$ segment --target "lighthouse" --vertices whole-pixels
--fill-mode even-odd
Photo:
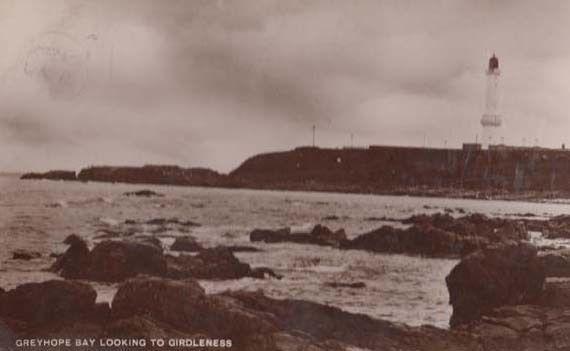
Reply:
[[[484,148],[485,148],[494,143],[498,129],[502,126],[502,120],[498,110],[499,106],[499,93],[498,86],[500,74],[499,61],[497,57],[493,54],[489,61],[486,73],[487,82],[485,100],[485,110],[480,122],[483,128],[482,143]]]

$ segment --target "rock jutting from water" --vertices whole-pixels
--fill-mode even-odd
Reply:
[[[321,351],[328,350],[349,351],[355,347],[373,350],[431,351],[480,351],[535,350],[548,351],[570,349],[570,284],[566,282],[545,282],[544,273],[534,247],[524,243],[511,243],[491,246],[464,257],[450,273],[447,280],[451,303],[454,309],[450,331],[429,326],[411,327],[372,318],[364,315],[345,312],[337,308],[307,301],[269,298],[262,293],[237,291],[208,295],[194,279],[175,280],[162,277],[139,276],[126,280],[120,285],[111,305],[95,303],[96,292],[86,283],[68,280],[51,281],[21,285],[15,289],[0,293],[0,317],[12,338],[48,335],[52,337],[74,337],[78,335],[97,338],[114,337],[129,338],[216,339],[232,343],[231,349],[241,351],[249,350],[266,351],[306,350]]]
[[[127,196],[146,197],[164,197],[164,195],[148,189],[144,189],[142,190],[127,192],[126,192],[122,195]]]
[[[383,253],[393,253],[417,255],[432,257],[460,257],[493,244],[528,240],[529,236],[524,223],[520,221],[496,218],[490,218],[484,215],[476,214],[455,218],[448,214],[437,213],[432,215],[419,215],[403,220],[404,224],[412,224],[409,228],[404,229],[387,226],[362,234],[351,240],[347,239],[346,233],[342,229],[335,231],[321,225],[316,225],[310,233],[292,233],[289,227],[274,230],[268,229],[255,229],[250,234],[251,242],[262,241],[268,243],[287,242],[335,247],[342,249],[352,249]]]
[[[463,258],[459,264],[454,267],[447,277],[446,281],[450,296],[450,303],[453,307],[453,313],[449,324],[454,327],[477,319],[497,307],[509,305],[518,305],[535,301],[542,291],[545,280],[545,274],[543,265],[537,257],[537,251],[535,247],[526,243],[514,243],[505,245],[490,246],[485,249],[473,253]]]
[[[218,340],[235,351],[286,351],[290,350],[333,351],[348,351],[356,347],[378,350],[412,350],[427,351],[476,350],[479,344],[475,339],[432,327],[411,328],[357,314],[345,312],[337,308],[300,300],[278,300],[266,297],[262,292],[236,292],[207,295],[195,280],[175,280],[142,276],[127,281],[121,284],[112,302],[112,308],[107,304],[95,304],[95,291],[87,284],[71,281],[52,281],[24,285],[0,295],[0,318],[5,321],[7,328],[12,334],[12,339],[48,335],[53,338],[78,337],[107,338],[111,337],[132,338],[168,338],[173,340],[190,339]],[[24,311],[11,307],[16,303],[30,308]],[[205,350],[219,350],[219,347],[201,348]],[[177,347],[165,347],[168,351]],[[62,313],[53,313],[61,308]],[[45,315],[36,312],[45,311]]]
[[[341,247],[347,239],[345,231],[342,229],[335,231],[330,230],[327,226],[317,225],[308,233],[291,233],[290,228],[284,228],[275,230],[267,229],[255,229],[250,234],[250,241],[254,242],[259,241],[268,243],[289,242],[304,244],[310,244],[324,246]]]
[[[90,252],[86,243],[79,237],[73,235],[68,237],[64,242],[71,247],[50,267],[51,271],[58,273],[66,279],[82,279],[105,282],[118,282],[142,274],[180,279],[192,278],[201,279],[235,279],[246,277],[263,278],[267,276],[280,277],[271,270],[266,268],[251,268],[248,264],[240,262],[233,254],[231,250],[226,248],[209,248],[200,250],[199,254],[195,256],[183,255],[177,256],[165,255],[161,247],[145,238],[134,240],[107,240],[97,243]]]

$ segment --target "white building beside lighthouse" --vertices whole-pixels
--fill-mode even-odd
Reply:
[[[499,93],[498,86],[500,74],[499,61],[495,54],[489,59],[488,68],[486,72],[487,82],[485,100],[485,110],[480,122],[483,128],[482,143],[483,147],[485,148],[497,142],[497,137],[498,131],[502,124],[502,119],[499,113]]]

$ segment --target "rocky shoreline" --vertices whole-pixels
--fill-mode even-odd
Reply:
[[[309,233],[292,233],[290,228],[268,229],[255,229],[250,234],[250,241],[270,243],[286,242],[324,246],[328,246],[344,250],[362,250],[372,252],[417,255],[428,257],[459,258],[477,250],[496,244],[524,241],[530,239],[524,220],[491,218],[481,214],[472,214],[460,217],[454,217],[447,213],[436,213],[431,215],[416,215],[400,220],[402,224],[410,225],[404,229],[386,225],[366,233],[359,235],[353,239],[348,239],[343,229],[332,231],[327,226],[317,225]]]
[[[138,244],[117,242],[121,250],[107,248],[108,241],[102,241],[89,251],[79,237],[71,237],[66,240],[71,248],[52,265],[66,279],[24,284],[10,291],[0,291],[0,316],[3,326],[3,347],[14,349],[14,339],[27,337],[76,338],[165,338],[175,340],[214,340],[231,344],[231,350],[350,350],[355,347],[370,350],[470,351],[529,350],[567,350],[570,346],[570,283],[547,281],[546,266],[535,247],[526,243],[504,243],[490,246],[467,255],[452,269],[446,280],[453,309],[449,330],[427,326],[411,327],[343,311],[337,308],[301,300],[268,298],[263,292],[234,291],[208,295],[195,279],[199,278],[199,269],[180,276],[169,274],[168,260],[159,264],[159,256],[146,258],[137,254],[138,261],[121,256],[141,249]],[[88,282],[101,279],[121,282],[111,304],[96,302],[96,292]],[[207,263],[209,272],[216,272],[216,279],[233,279],[232,275],[218,274],[243,265],[235,261],[228,265],[216,253],[215,260]],[[140,244],[153,255],[160,255],[150,244]],[[98,250],[106,252],[104,260],[95,254]],[[97,266],[98,258],[106,262],[104,267]],[[225,269],[212,268],[210,264],[214,262]],[[199,252],[210,254],[216,250],[205,249]],[[209,350],[221,349],[219,345],[202,349]],[[158,264],[159,271],[148,270]],[[173,345],[164,349],[181,349]],[[71,265],[78,267],[70,273]],[[99,274],[87,273],[99,270]]]
[[[570,283],[563,279],[570,276],[570,255],[567,250],[550,249],[541,251],[527,242],[529,230],[543,231],[547,235],[558,237],[570,226],[569,217],[561,216],[547,220],[531,219],[499,219],[473,214],[456,217],[440,214],[418,215],[399,220],[410,227],[405,229],[386,226],[349,240],[343,230],[333,231],[319,224],[310,233],[291,233],[290,229],[272,230],[254,230],[250,235],[252,241],[287,242],[380,252],[463,257],[445,278],[453,311],[449,330],[428,326],[412,327],[343,311],[337,308],[303,300],[269,298],[262,291],[252,292],[236,291],[207,295],[196,279],[223,280],[250,277],[260,279],[281,279],[279,275],[267,268],[253,268],[237,259],[232,253],[241,250],[252,251],[251,247],[221,247],[205,248],[190,236],[178,237],[170,248],[177,256],[166,252],[157,237],[135,235],[128,227],[138,225],[139,221],[125,220],[123,231],[105,234],[113,238],[97,238],[92,248],[80,237],[71,234],[64,242],[70,247],[47,269],[60,275],[62,279],[21,285],[9,291],[0,290],[0,340],[6,349],[14,349],[15,338],[40,337],[139,338],[144,341],[156,337],[177,340],[207,340],[218,345],[200,349],[220,350],[219,342],[231,343],[231,350],[352,350],[356,347],[367,350],[471,351],[528,350],[565,350],[570,348]],[[96,303],[96,293],[90,282],[110,282],[119,284],[112,303]],[[172,225],[183,228],[200,224],[176,218],[155,218],[142,223],[160,226]],[[364,284],[341,282],[326,283],[336,288],[361,289]],[[33,253],[17,251],[19,259],[33,259]],[[164,349],[182,349],[179,344]]]

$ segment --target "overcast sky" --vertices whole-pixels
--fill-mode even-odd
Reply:
[[[481,134],[480,119],[484,107],[485,71],[489,55],[496,51],[501,67],[501,108],[506,126],[499,133],[510,144],[526,143],[554,147],[570,140],[570,1],[421,1],[179,0],[0,0],[0,170],[74,169],[93,164],[138,165],[153,163],[205,166],[227,172],[255,153],[289,149],[311,143],[311,126],[317,125],[317,145],[329,147],[349,146],[351,132],[356,146],[376,144],[447,146],[457,147]]]

